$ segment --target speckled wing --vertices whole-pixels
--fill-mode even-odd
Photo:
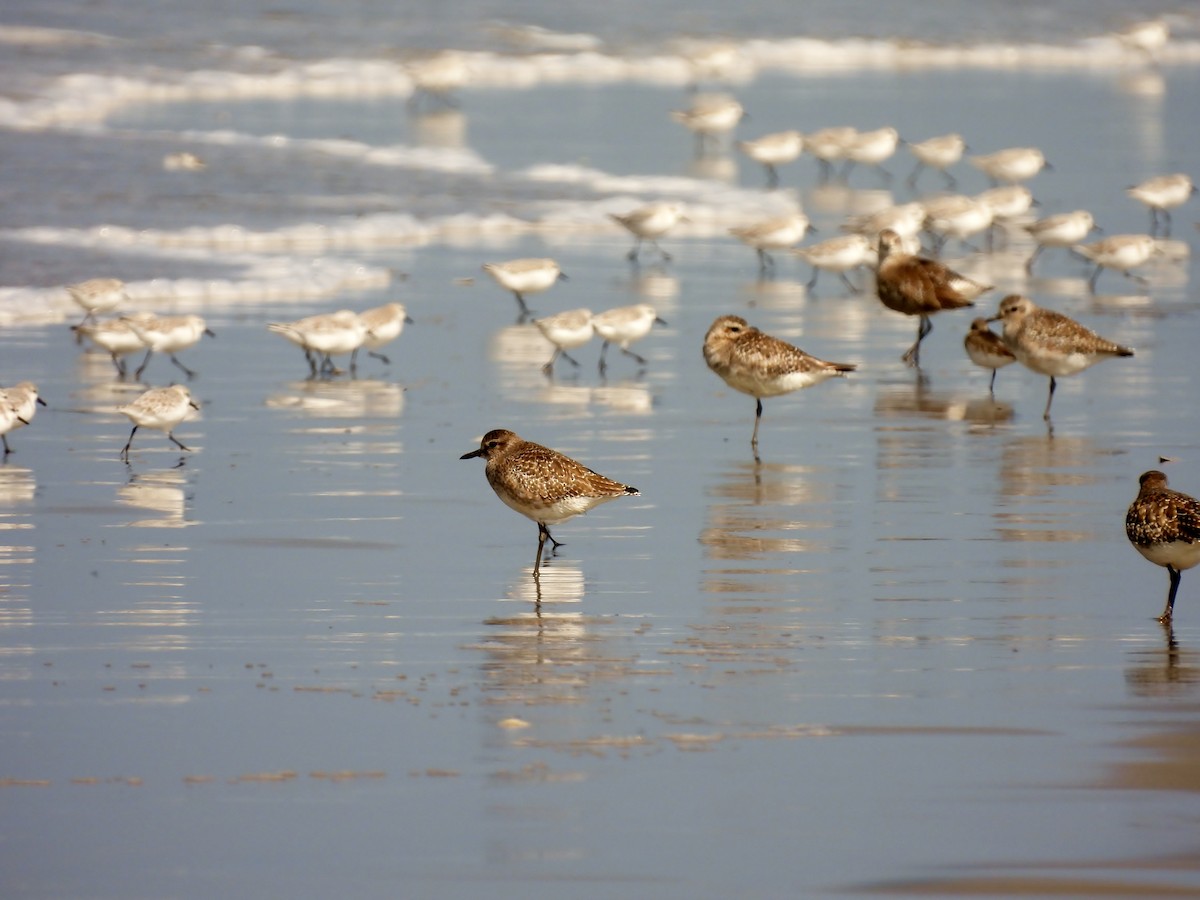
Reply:
[[[1021,326],[1018,341],[1029,341],[1042,352],[1068,354],[1081,352],[1091,354],[1131,355],[1131,351],[1104,338],[1067,316],[1054,310],[1038,309],[1035,313],[1027,317]]]
[[[503,465],[503,483],[501,488],[525,502],[541,507],[547,507],[573,497],[614,497],[627,493],[625,486],[597,473],[565,455],[540,445],[527,442],[525,446],[505,458]]]
[[[830,370],[846,372],[855,370],[856,366],[850,364],[830,363],[811,356],[793,345],[759,331],[751,331],[740,337],[733,346],[730,362],[734,375],[743,370],[762,380],[770,380],[796,373],[816,373]]]
[[[1177,541],[1190,544],[1200,542],[1200,502],[1186,494],[1168,489],[1161,489],[1146,497],[1138,497],[1129,508],[1126,519],[1126,532],[1129,540],[1137,546],[1146,547]]]

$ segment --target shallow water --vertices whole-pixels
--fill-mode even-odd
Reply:
[[[1185,575],[1173,633],[1157,625],[1167,578],[1128,547],[1121,523],[1139,474],[1167,455],[1173,485],[1200,492],[1192,346],[1200,337],[1195,262],[1152,267],[1148,290],[1107,272],[1091,297],[1080,264],[1048,252],[1032,282],[1023,277],[1024,247],[954,261],[998,286],[982,306],[1018,289],[1139,351],[1060,382],[1051,428],[1041,420],[1046,380],[1012,366],[998,374],[995,400],[960,348],[967,312],[936,317],[921,379],[898,362],[916,327],[826,275],[807,293],[807,267],[785,258],[768,281],[720,218],[786,203],[792,194],[761,195],[761,172],[729,156],[715,160],[734,184],[671,181],[698,173],[688,136],[665,116],[687,99],[680,86],[616,83],[464,91],[461,111],[430,123],[406,116],[403,98],[127,106],[92,141],[36,132],[12,136],[23,166],[44,171],[41,192],[10,185],[3,252],[43,310],[0,332],[3,380],[35,379],[50,406],[17,433],[0,475],[0,879],[6,896],[529,896],[776,896],[818,894],[1199,891],[1195,749],[1200,667],[1195,578]],[[830,79],[768,74],[736,89],[752,116],[741,131],[894,123],[914,137],[960,129],[977,150],[1036,143],[1056,166],[1032,182],[1046,213],[1087,206],[1110,234],[1144,230],[1146,215],[1121,189],[1144,174],[1194,170],[1196,68],[1155,71],[857,72]],[[187,454],[153,431],[138,431],[128,467],[117,460],[130,426],[114,409],[141,388],[115,379],[108,358],[77,348],[48,285],[98,275],[97,266],[136,282],[137,306],[202,310],[217,336],[183,353],[203,413],[176,429]],[[565,545],[533,582],[536,528],[497,502],[468,451],[494,426],[553,446],[642,491],[556,528]],[[602,380],[591,344],[549,381],[539,371],[550,350],[479,267],[484,260],[554,254],[571,278],[529,302],[539,312],[653,301],[666,322],[636,348],[651,360],[643,373],[617,355]],[[730,311],[823,357],[860,363],[855,375],[765,403],[757,464],[749,447],[754,404],[706,371],[698,348],[712,318]],[[338,307],[363,308],[400,298],[415,320],[381,361],[361,360],[356,379],[310,382],[302,355],[264,325]],[[627,266],[628,242],[597,211],[633,204],[643,192],[648,193],[682,193],[698,220],[664,243],[676,256],[669,269]],[[448,141],[482,161],[453,171],[359,163],[295,142],[274,153],[248,139],[282,133],[291,141],[349,138],[368,147]],[[827,237],[846,214],[888,199],[871,171],[823,188],[803,158],[781,174]],[[313,249],[224,250],[210,230],[228,221],[270,236],[304,222],[335,232],[357,208],[367,228],[345,247],[313,235]],[[170,179],[157,165],[164,150],[193,146],[179,131],[219,128],[247,137],[205,150],[207,172]],[[172,235],[196,226],[196,242],[176,258],[154,242],[128,247],[74,231],[105,222]],[[72,202],[74,145],[112,167],[109,189]],[[395,217],[466,215],[471,227],[423,234]],[[543,220],[535,227],[477,228],[487,214]],[[1193,244],[1194,205],[1176,212],[1175,236]],[[165,385],[180,373],[155,357],[146,382]],[[908,199],[901,153],[891,197]],[[960,165],[964,190],[982,190],[983,177]],[[528,168],[567,166],[540,180]],[[44,244],[21,229],[48,227]]]

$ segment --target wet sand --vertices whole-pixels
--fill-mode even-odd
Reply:
[[[784,260],[774,281],[759,281],[751,251],[715,234],[673,241],[670,269],[629,269],[627,236],[614,230],[363,251],[365,261],[408,273],[391,287],[347,291],[332,301],[265,299],[203,309],[217,337],[185,352],[202,412],[175,432],[194,452],[181,454],[158,432],[139,433],[128,467],[117,459],[130,427],[113,409],[139,389],[115,379],[109,359],[76,348],[64,319],[4,330],[3,379],[35,379],[51,406],[9,439],[15,450],[0,470],[0,610],[5,636],[0,678],[4,885],[11,896],[250,895],[524,896],[542,889],[582,896],[778,896],[822,893],[1195,895],[1200,889],[1194,858],[1197,583],[1185,573],[1173,635],[1155,623],[1168,579],[1127,546],[1121,525],[1139,473],[1172,455],[1172,484],[1199,491],[1193,390],[1196,263],[1157,271],[1144,294],[1110,274],[1096,298],[1073,262],[1048,260],[1042,279],[1026,284],[1019,253],[961,260],[1008,290],[1022,288],[1139,351],[1061,382],[1051,430],[1041,420],[1046,380],[1011,366],[998,376],[995,401],[960,347],[971,315],[941,314],[923,348],[924,379],[900,365],[916,325],[829,281],[809,296],[806,267]],[[555,530],[565,544],[535,583],[528,570],[537,530],[494,498],[476,461],[459,461],[491,427],[509,427],[643,490]],[[651,361],[642,375],[620,357],[599,377],[596,343],[577,351],[582,367],[550,382],[539,371],[550,349],[478,267],[485,258],[556,255],[571,278],[530,304],[543,311],[654,302],[668,323],[636,347]],[[698,348],[710,321],[731,311],[819,356],[861,363],[853,376],[766,403],[757,465],[748,448],[755,404],[706,371]],[[382,362],[363,360],[356,379],[309,383],[302,354],[264,325],[333,307],[363,308],[401,298],[415,319]],[[1144,214],[1119,196],[1128,159],[1177,160],[1185,138],[1166,114],[1157,149],[1091,132],[1059,138],[1082,155],[1036,185],[1054,197],[1093,196],[1105,220],[1134,229]],[[825,230],[878,189],[810,188],[801,195]],[[1082,78],[1029,78],[1033,104],[1110,90]],[[838,89],[865,104],[877,81],[848,79]],[[1168,73],[1167,112],[1195,79]],[[163,385],[179,373],[155,358],[147,381]],[[685,140],[652,150],[689,165]]]

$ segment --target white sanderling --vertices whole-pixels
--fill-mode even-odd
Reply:
[[[197,343],[203,335],[215,336],[202,317],[195,314],[161,317],[146,313],[140,313],[122,317],[123,321],[137,334],[147,349],[143,362],[135,372],[135,379],[140,379],[153,353],[158,352],[167,354],[172,362],[190,379],[196,374],[178,360],[174,354]]]
[[[38,405],[46,406],[46,402],[39,396],[37,385],[30,381],[23,381],[4,389],[0,389],[0,439],[3,443],[5,458],[12,452],[7,439],[7,434],[20,428],[30,424],[36,413]]]
[[[682,205],[672,202],[649,203],[624,214],[609,214],[611,218],[635,236],[635,244],[626,257],[631,261],[638,261],[643,241],[648,241],[658,252],[664,261],[669,261],[672,256],[659,246],[657,239],[671,230],[679,222],[685,220]]]
[[[355,369],[357,352],[364,344],[367,334],[367,327],[360,316],[353,311],[344,309],[332,313],[320,314],[285,323],[270,323],[266,326],[271,332],[279,334],[303,349],[310,366],[310,377],[316,377],[319,371],[314,353],[321,356],[320,373],[325,374],[339,374],[332,361],[332,356],[351,354],[350,371]]]
[[[591,310],[584,308],[565,311],[543,318],[534,319],[534,324],[541,333],[554,347],[553,355],[543,367],[543,372],[548,375],[552,374],[554,364],[560,355],[578,368],[580,364],[565,351],[584,345],[590,341],[594,335]]]
[[[995,185],[1001,182],[1016,183],[1031,179],[1044,169],[1052,168],[1040,149],[1029,147],[1006,148],[989,154],[978,155],[969,157],[969,162],[988,176]]]
[[[409,99],[409,107],[415,109],[420,103],[422,97],[426,97],[443,105],[452,107],[458,105],[453,93],[468,83],[469,69],[465,56],[461,53],[453,50],[443,50],[426,57],[410,61],[407,66],[408,72],[413,82],[414,90]]]
[[[756,415],[751,444],[757,459],[758,431],[763,410],[762,399],[787,394],[856,370],[858,365],[825,361],[812,356],[791,344],[762,332],[738,316],[724,315],[714,320],[705,337],[702,353],[707,364],[729,387],[756,398]]]
[[[743,243],[756,250],[761,273],[774,268],[774,260],[767,251],[790,249],[803,239],[811,227],[807,216],[803,212],[797,211],[790,214],[759,221],[748,225],[730,228],[730,232]]]
[[[1028,297],[1015,294],[1002,298],[997,314],[987,321],[1003,321],[1003,340],[1019,361],[1032,371],[1050,377],[1049,390],[1043,418],[1048,421],[1057,378],[1075,374],[1108,358],[1134,356],[1134,351],[1104,338],[1067,316],[1056,311],[1037,307]]]
[[[501,262],[484,264],[483,269],[503,287],[513,293],[519,305],[522,321],[532,315],[524,300],[525,295],[535,294],[546,290],[560,280],[565,280],[567,276],[561,270],[557,262],[551,258],[522,258]]]
[[[818,160],[821,181],[827,181],[832,176],[834,164],[845,159],[846,149],[858,134],[857,129],[849,126],[832,126],[804,135],[804,150]]]
[[[1127,189],[1126,193],[1131,197],[1143,203],[1149,208],[1151,220],[1150,233],[1157,237],[1160,218],[1160,214],[1163,224],[1162,237],[1169,237],[1171,226],[1170,210],[1185,203],[1197,190],[1190,176],[1183,172],[1153,177]]]
[[[1166,45],[1170,37],[1170,29],[1168,24],[1163,18],[1155,19],[1136,22],[1117,34],[1118,39],[1127,47],[1152,59],[1159,50]]]
[[[1145,279],[1133,274],[1131,270],[1148,262],[1158,251],[1157,241],[1151,235],[1130,234],[1128,235],[1115,235],[1087,244],[1079,244],[1072,247],[1073,251],[1097,264],[1089,281],[1089,290],[1094,293],[1097,281],[1102,270],[1108,268],[1119,271],[1127,277],[1145,284]]]
[[[399,337],[406,324],[411,324],[412,320],[402,303],[392,302],[359,313],[359,317],[366,329],[363,345],[368,351],[368,355],[377,358],[390,366],[390,359],[385,355],[377,351]]]
[[[595,332],[603,341],[599,358],[599,372],[604,375],[607,367],[605,356],[609,343],[615,343],[623,354],[635,359],[641,367],[647,365],[647,360],[629,349],[629,345],[646,337],[655,323],[666,325],[665,321],[659,317],[655,308],[649,304],[637,304],[609,309],[592,317],[592,325]]]
[[[540,570],[544,545],[548,539],[555,550],[562,544],[551,536],[548,528],[588,511],[596,506],[623,496],[639,496],[638,488],[619,483],[597,473],[570,457],[544,446],[523,439],[511,431],[498,429],[484,434],[479,449],[461,455],[460,459],[482,458],[486,461],[485,475],[496,495],[508,506],[538,524],[538,544],[533,571],[536,578]]]
[[[871,131],[859,132],[846,144],[843,155],[845,161],[841,175],[846,179],[855,165],[873,166],[880,172],[885,182],[890,182],[892,174],[883,168],[882,164],[893,156],[900,140],[898,132],[894,127],[887,126]]]
[[[694,96],[689,107],[683,110],[675,110],[671,112],[671,117],[696,135],[696,155],[703,155],[717,145],[722,136],[734,130],[745,114],[742,104],[734,97],[725,93],[701,93]]]
[[[145,345],[129,324],[119,319],[98,321],[90,325],[80,325],[75,328],[79,336],[88,338],[95,345],[109,352],[119,377],[124,378],[126,374],[126,366],[125,357],[144,349]]]
[[[842,281],[851,292],[857,293],[861,288],[855,286],[846,275],[848,271],[865,266],[875,266],[877,255],[875,245],[866,235],[857,233],[833,237],[815,244],[795,248],[792,252],[811,266],[812,274],[805,287],[810,293],[815,288],[819,274],[823,270],[837,273]]]
[[[1032,273],[1033,264],[1047,247],[1069,248],[1083,241],[1096,227],[1093,216],[1088,210],[1075,210],[1045,217],[1025,226],[1025,230],[1029,233],[1036,243],[1036,249],[1026,262],[1026,273]]]
[[[67,292],[78,305],[85,310],[86,315],[80,324],[84,324],[95,319],[97,313],[111,311],[123,303],[128,302],[123,281],[113,278],[94,278],[86,281],[66,286]]]
[[[925,227],[934,238],[938,255],[949,238],[955,238],[971,249],[977,249],[968,244],[968,239],[987,230],[992,225],[993,213],[989,206],[974,197],[963,195],[939,195],[923,201],[926,212]]]
[[[804,149],[804,136],[796,129],[766,134],[755,139],[738,141],[736,145],[744,155],[763,166],[767,177],[767,188],[772,189],[778,185],[778,175],[776,167],[796,160]]]
[[[960,161],[966,149],[965,141],[957,132],[933,137],[917,142],[906,142],[908,149],[917,160],[917,164],[906,181],[911,188],[915,188],[918,177],[924,168],[939,170],[951,190],[957,186],[957,179],[947,170]]]
[[[172,442],[180,449],[191,452],[189,448],[173,436],[173,429],[188,417],[192,409],[198,410],[199,406],[193,401],[187,386],[175,385],[164,388],[153,388],[146,391],[129,404],[119,407],[117,411],[127,416],[134,424],[128,440],[121,453],[121,459],[127,462],[133,437],[140,426],[163,431]]]

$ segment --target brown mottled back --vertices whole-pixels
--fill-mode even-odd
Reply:
[[[973,299],[992,289],[991,285],[983,285],[959,274],[938,261],[902,252],[900,236],[895,231],[885,230],[879,235],[879,261],[876,274],[877,292],[880,300],[890,309],[908,315],[927,315],[944,310],[973,306]]]
[[[1126,517],[1126,533],[1132,543],[1142,548],[1174,542],[1191,543],[1200,542],[1200,501],[1186,494],[1170,489],[1167,485],[1167,476],[1159,470],[1150,470],[1141,475],[1139,494],[1129,508]]]

